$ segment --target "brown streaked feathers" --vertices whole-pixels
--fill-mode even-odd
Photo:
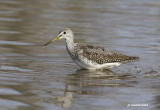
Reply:
[[[120,54],[115,53],[104,49],[104,47],[97,46],[89,44],[81,43],[77,43],[76,45],[76,49],[75,51],[79,53],[76,53],[80,56],[87,58],[87,59],[93,61],[91,62],[96,62],[98,64],[111,63],[116,62],[120,62],[122,63],[135,61],[139,60],[139,57],[128,56]]]

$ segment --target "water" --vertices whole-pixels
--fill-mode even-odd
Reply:
[[[83,1],[67,0],[19,0],[1,0],[0,3],[0,81],[0,110],[62,110],[66,109],[73,110],[117,110],[121,109],[126,110],[133,110],[137,109],[142,110],[160,109],[160,79],[159,81],[160,75],[160,25],[160,1],[156,0],[134,0],[130,1],[126,0],[87,0]],[[142,59],[138,62],[128,63],[119,67],[108,70],[100,71],[92,71],[82,70],[73,63],[65,49],[65,43],[63,40],[55,42],[55,43],[44,48],[41,45],[45,43],[57,35],[59,31],[66,27],[71,28],[75,33],[75,42],[86,42],[99,44],[110,50],[128,55],[138,56]],[[138,107],[130,106],[130,104],[144,104],[149,105]]]

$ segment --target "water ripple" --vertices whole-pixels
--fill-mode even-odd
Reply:
[[[15,90],[8,88],[0,88],[0,95],[20,95],[21,93]]]
[[[24,69],[17,67],[6,66],[2,66],[1,65],[0,70],[14,70],[24,72],[33,72],[35,70]]]
[[[14,31],[2,30],[0,30],[0,33],[3,34],[21,34],[23,32]]]
[[[19,42],[13,41],[0,41],[0,44],[4,44],[15,45],[34,45],[36,44],[30,43]]]
[[[9,21],[13,22],[18,21],[24,21],[21,19],[9,18],[2,18],[1,16],[0,21]]]

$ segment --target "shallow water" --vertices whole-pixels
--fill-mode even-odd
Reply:
[[[0,110],[61,110],[65,109],[76,110],[117,110],[121,109],[126,110],[133,110],[137,109],[142,110],[160,109],[160,36],[160,1],[156,0],[131,0],[87,0],[83,1],[67,0],[26,0],[1,0],[0,3],[0,81]],[[41,45],[45,43],[57,35],[59,31],[66,27],[71,28],[75,33],[75,42],[87,42],[101,45],[110,50],[128,55],[138,56],[142,59],[138,62],[128,63],[116,68],[110,70],[98,71],[92,71],[82,70],[73,63],[65,49],[65,43],[63,40],[55,42],[55,43],[44,48]],[[149,106],[139,106],[141,107],[130,106],[130,104],[146,104]]]

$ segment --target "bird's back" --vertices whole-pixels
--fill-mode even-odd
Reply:
[[[130,62],[134,61],[139,60],[139,57],[136,57],[124,55],[113,52],[107,50],[106,51],[104,47],[99,46],[90,44],[82,43],[76,43],[75,47],[75,51],[78,57],[79,56],[84,57],[98,64],[110,63],[117,62],[125,63],[126,62]]]

